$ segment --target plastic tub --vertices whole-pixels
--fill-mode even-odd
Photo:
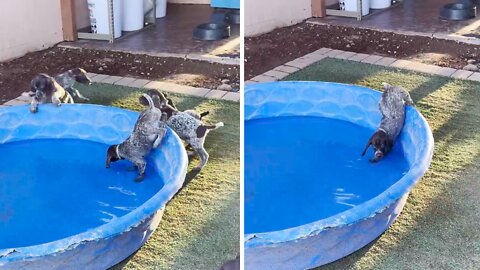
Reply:
[[[88,0],[88,6],[90,18],[91,29],[92,33],[105,34],[109,34],[110,32],[109,26],[108,9],[108,2],[105,0]],[[122,35],[122,0],[113,0],[113,8],[114,12],[113,16],[114,22],[114,37],[117,38]]]
[[[123,0],[122,24],[122,31],[135,31],[144,28],[144,4],[143,0],[142,1],[136,0]]]
[[[167,8],[167,0],[157,0],[156,7],[156,18],[162,18],[166,16]]]
[[[391,0],[370,0],[370,8],[373,9],[382,9],[390,7],[392,2]]]
[[[128,171],[132,164],[125,160],[114,163],[109,169],[105,168],[106,152],[110,144],[118,144],[130,135],[139,113],[112,107],[82,104],[63,104],[60,108],[47,103],[35,114],[30,113],[27,106],[13,106],[0,109],[0,121],[5,124],[0,127],[0,148],[2,152],[0,168],[2,176],[0,184],[0,269],[52,269],[56,270],[93,269],[107,269],[128,257],[143,245],[159,225],[165,205],[181,187],[185,178],[188,159],[181,141],[170,129],[158,148],[149,155],[145,180],[140,183],[134,181],[136,171]]]
[[[342,10],[353,12],[357,12],[358,8],[357,7],[357,0],[339,0],[340,8]],[[362,3],[362,15],[364,16],[369,14],[370,4],[370,0],[363,0]]]

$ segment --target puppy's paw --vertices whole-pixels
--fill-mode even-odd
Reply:
[[[29,109],[31,113],[35,113],[38,112],[38,107],[33,106],[32,105]]]
[[[133,180],[136,182],[142,182],[144,180],[144,176],[146,175],[142,174],[140,175],[139,175]]]

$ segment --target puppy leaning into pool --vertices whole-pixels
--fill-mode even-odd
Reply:
[[[153,148],[157,148],[168,130],[165,122],[167,119],[167,115],[154,106],[154,102],[150,96],[143,94],[144,98],[148,101],[149,107],[140,113],[140,115],[135,125],[132,133],[122,144],[112,145],[108,148],[106,162],[106,168],[109,168],[111,163],[122,159],[126,159],[132,162],[138,169],[138,175],[135,179],[135,181],[139,182],[143,180],[145,175],[146,162],[145,157],[150,153]]]
[[[378,161],[390,152],[394,144],[404,125],[405,117],[405,105],[413,105],[413,102],[408,92],[401,88],[383,82],[384,90],[379,103],[379,109],[382,115],[382,118],[379,127],[369,140],[362,154],[363,157],[370,146],[373,145],[375,151],[374,158],[370,161],[375,162]]]

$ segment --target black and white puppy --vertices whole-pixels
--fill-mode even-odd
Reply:
[[[379,109],[382,115],[382,118],[379,127],[369,140],[362,154],[363,157],[370,145],[373,145],[375,151],[374,158],[370,160],[374,162],[378,161],[391,151],[396,140],[404,125],[405,117],[405,105],[413,105],[413,102],[408,92],[400,87],[391,86],[391,85],[383,82],[384,90],[379,103]]]
[[[62,73],[55,76],[55,80],[74,98],[77,98],[86,101],[90,100],[85,97],[75,88],[72,86],[77,82],[83,84],[90,85],[91,81],[87,74],[85,70],[81,68],[74,68]]]
[[[35,76],[31,83],[31,91],[25,94],[33,98],[30,105],[30,110],[33,114],[38,111],[38,104],[52,103],[59,107],[61,103],[74,103],[73,99],[69,93],[59,84],[51,76],[42,73]]]
[[[148,101],[149,107],[140,113],[139,117],[135,125],[132,133],[125,141],[120,144],[110,146],[107,151],[106,164],[106,168],[109,168],[111,163],[122,159],[126,159],[132,162],[138,169],[138,175],[134,180],[138,182],[143,180],[145,175],[146,161],[146,156],[150,153],[153,148],[157,148],[167,132],[167,127],[165,122],[167,119],[167,115],[163,113],[159,109],[155,107],[152,98],[144,93],[144,99]]]
[[[210,131],[225,126],[222,122],[217,123],[214,125],[205,125],[200,119],[200,114],[196,114],[192,115],[192,111],[188,112],[182,112],[169,105],[167,100],[161,92],[157,91],[151,91],[149,93],[156,104],[160,104],[160,109],[167,114],[168,119],[166,123],[180,138],[188,143],[199,157],[201,161],[195,168],[195,170],[200,170],[208,163],[209,155],[203,146],[207,135]],[[142,96],[139,103],[146,104],[146,99]]]

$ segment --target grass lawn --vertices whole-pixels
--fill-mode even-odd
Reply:
[[[347,257],[318,269],[476,269],[480,267],[480,83],[453,79],[349,61],[327,58],[289,76],[284,80],[329,81],[361,85],[377,89],[381,89],[381,81],[406,88],[410,93],[417,107],[426,118],[433,132],[435,140],[435,151],[430,169],[411,192],[404,210],[393,225],[373,243]]]
[[[195,108],[200,112],[208,110],[210,114],[205,118],[205,122],[212,123],[223,121],[225,126],[210,133],[206,141],[206,148],[210,155],[209,164],[192,180],[168,203],[158,229],[141,249],[128,259],[113,268],[120,269],[218,269],[223,262],[234,258],[239,250],[240,198],[240,192],[239,113],[239,103],[170,94],[180,110]],[[145,89],[140,89],[102,84],[94,84],[88,87],[78,86],[79,90],[86,96],[90,98],[91,103],[113,106],[139,111],[143,108],[138,102],[138,98]],[[196,158],[190,162],[189,171],[200,161]],[[191,175],[186,175],[188,180]]]

